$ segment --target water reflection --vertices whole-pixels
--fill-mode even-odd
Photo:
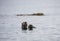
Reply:
[[[34,30],[21,30],[22,33],[30,34],[34,33]]]
[[[27,30],[22,30],[22,33],[27,33]]]

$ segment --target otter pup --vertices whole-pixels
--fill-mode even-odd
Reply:
[[[27,22],[23,22],[22,25],[22,30],[27,30]]]
[[[33,28],[36,28],[32,25],[29,25],[28,28],[29,30],[33,30]]]

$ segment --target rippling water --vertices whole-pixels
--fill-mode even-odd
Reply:
[[[19,16],[21,17],[13,16],[0,16],[0,41],[60,41],[60,16]],[[25,21],[27,21],[28,25],[31,24],[35,26],[36,28],[31,31],[27,30],[28,31],[22,31],[21,28],[21,23]]]

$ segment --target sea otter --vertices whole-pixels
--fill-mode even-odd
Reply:
[[[36,28],[34,26],[30,24],[28,27],[29,30],[33,30],[33,28]]]
[[[22,30],[27,30],[27,22],[23,22],[22,25]]]

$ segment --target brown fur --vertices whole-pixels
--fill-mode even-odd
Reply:
[[[23,22],[22,25],[22,30],[27,30],[27,22]]]

